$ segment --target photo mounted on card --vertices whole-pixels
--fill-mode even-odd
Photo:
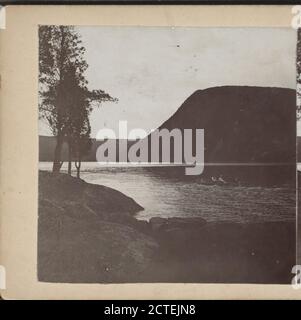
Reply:
[[[297,147],[301,145],[300,99],[301,67],[301,35],[298,26],[301,8],[288,6],[114,6],[72,7],[13,6],[6,8],[6,28],[0,32],[2,88],[1,92],[3,136],[1,177],[4,190],[3,199],[1,260],[6,272],[6,288],[2,296],[25,298],[91,298],[95,299],[144,298],[298,298],[300,253],[298,245],[298,170]],[[26,54],[18,58],[20,50]]]

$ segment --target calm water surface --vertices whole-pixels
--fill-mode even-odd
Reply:
[[[131,197],[145,209],[137,214],[137,218],[147,220],[153,217],[201,217],[208,221],[251,222],[289,220],[294,220],[296,211],[295,206],[295,191],[284,188],[252,187],[208,185],[164,177],[152,170],[145,168],[101,168],[95,163],[83,163],[82,166],[81,178],[90,183],[99,184],[113,188]],[[52,163],[40,162],[39,167],[43,170],[51,170]],[[63,172],[67,169],[63,166]]]

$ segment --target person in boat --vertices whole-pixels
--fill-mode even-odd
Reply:
[[[227,184],[228,183],[224,180],[222,175],[220,175],[218,179],[218,183],[219,182],[223,184]]]

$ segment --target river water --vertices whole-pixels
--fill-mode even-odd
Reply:
[[[96,163],[82,163],[81,178],[90,183],[104,185],[118,190],[131,197],[145,209],[136,214],[137,219],[149,220],[152,217],[203,217],[206,221],[223,222],[241,222],[286,221],[295,219],[296,211],[295,190],[282,187],[262,187],[258,186],[250,187],[243,186],[213,185],[200,184],[199,182],[176,179],[156,173],[157,171],[139,167],[125,168],[105,168],[101,167]],[[51,170],[51,163],[44,162],[40,162],[39,167],[42,170]],[[62,172],[67,171],[64,165]]]

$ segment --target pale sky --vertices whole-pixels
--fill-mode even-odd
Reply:
[[[188,28],[178,27],[174,28],[164,27],[78,27],[77,29],[82,36],[83,44],[86,48],[86,59],[89,65],[86,75],[90,89],[101,89],[119,99],[118,103],[104,103],[101,108],[93,111],[90,119],[92,128],[92,138],[96,135],[97,131],[105,127],[118,131],[118,120],[128,120],[128,129],[141,128],[147,130],[154,129],[171,116],[194,91],[210,87],[228,85],[271,86],[295,89],[296,83],[295,59],[296,41],[296,31],[290,28]],[[40,124],[40,134],[50,134],[45,125]]]

